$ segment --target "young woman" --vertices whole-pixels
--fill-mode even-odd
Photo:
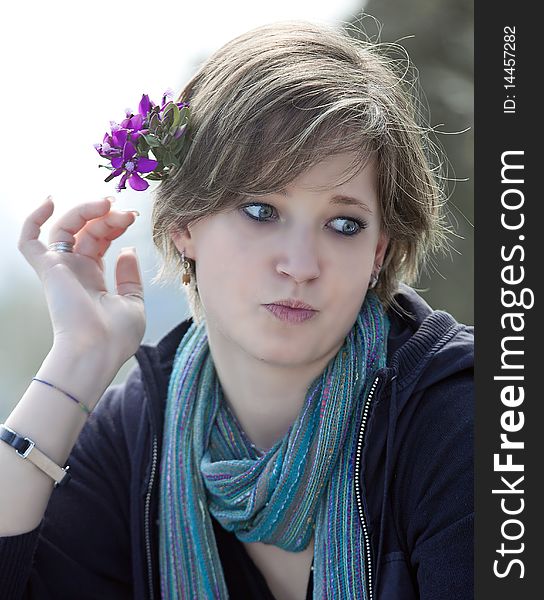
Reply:
[[[50,198],[26,218],[19,248],[43,281],[54,331],[54,345],[28,389],[0,431],[0,591],[5,598],[272,598],[294,600],[308,598],[404,600],[472,597],[472,449],[473,331],[443,311],[435,311],[410,287],[427,255],[444,245],[443,191],[429,154],[425,128],[391,60],[372,44],[356,42],[340,32],[307,23],[293,22],[260,27],[233,40],[210,57],[179,95],[190,107],[189,142],[180,165],[157,188],[153,213],[153,238],[164,257],[163,275],[183,275],[193,315],[155,346],[139,346],[145,327],[143,292],[135,251],[125,248],[117,258],[115,294],[105,289],[102,259],[110,244],[134,222],[135,214],[115,210],[109,198],[75,207],[56,221],[47,248],[39,240],[40,228],[54,212]],[[109,386],[122,364],[135,353],[138,363],[123,386]],[[69,465],[70,483],[61,466]]]

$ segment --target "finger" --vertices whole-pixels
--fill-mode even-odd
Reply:
[[[47,249],[43,243],[39,241],[39,236],[43,225],[50,217],[53,213],[54,209],[54,204],[50,195],[41,205],[28,215],[23,224],[18,242],[18,248],[28,261],[34,266],[34,262],[37,256],[44,253]]]
[[[102,216],[110,210],[113,199],[107,197],[98,201],[85,203],[77,206],[73,208],[66,213],[55,223],[51,229],[49,237],[49,243],[63,241],[75,243],[75,235],[85,226],[87,222]]]
[[[81,255],[84,255],[93,259],[98,262],[103,258],[111,244],[111,240],[106,238],[95,239],[91,236],[87,236],[81,241],[77,241],[74,251]],[[125,229],[118,229],[118,235],[122,235]]]
[[[123,248],[117,260],[115,277],[116,281],[116,287],[118,295],[126,296],[132,294],[137,294],[143,298],[143,289],[141,275],[135,248]]]
[[[103,256],[109,247],[112,241],[122,235],[126,230],[135,220],[137,211],[110,211],[104,217],[91,221],[79,232],[75,235],[76,243],[74,249],[75,252],[94,258]]]

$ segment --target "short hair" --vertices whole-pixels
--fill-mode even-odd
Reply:
[[[233,39],[208,58],[182,90],[178,100],[190,103],[188,151],[181,165],[156,190],[152,216],[153,240],[162,257],[162,265],[153,282],[180,281],[181,257],[171,238],[172,227],[184,228],[192,222],[234,205],[242,197],[269,194],[283,189],[304,171],[330,156],[346,152],[353,153],[355,160],[339,184],[357,174],[371,157],[376,159],[378,195],[382,228],[390,238],[376,290],[386,309],[395,304],[394,297],[400,283],[414,284],[431,253],[448,246],[443,210],[445,199],[439,145],[430,141],[431,128],[425,123],[416,77],[409,82],[405,62],[387,54],[393,45],[355,39],[345,31],[303,21],[287,21],[258,27]],[[199,296],[194,263],[190,261],[193,273],[187,292],[191,312],[196,323],[204,316]]]

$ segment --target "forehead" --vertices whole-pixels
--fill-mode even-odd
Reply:
[[[377,179],[376,158],[370,158],[364,163],[354,163],[355,155],[347,153],[335,155],[328,157],[302,173],[280,192],[287,197],[296,189],[306,190],[321,194],[333,195],[345,199],[337,203],[350,204],[356,204],[358,199],[367,204],[377,201]]]

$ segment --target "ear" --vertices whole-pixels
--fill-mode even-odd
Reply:
[[[194,240],[188,227],[181,228],[175,227],[170,230],[170,236],[175,246],[180,253],[181,254],[184,250],[186,258],[194,259]]]
[[[390,239],[386,232],[382,230],[380,233],[378,241],[376,248],[374,263],[375,264],[383,265],[385,255]]]

